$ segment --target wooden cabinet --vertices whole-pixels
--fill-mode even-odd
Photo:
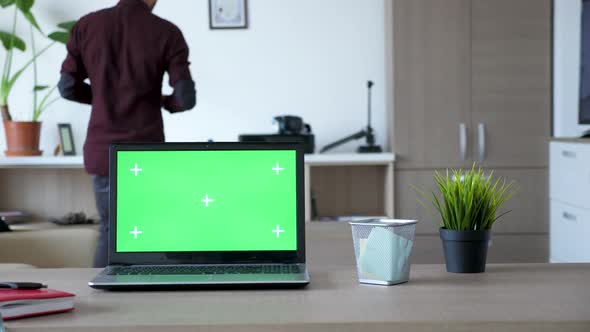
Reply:
[[[471,114],[473,133],[472,155],[474,159],[486,166],[495,167],[546,167],[548,159],[547,139],[550,133],[551,71],[551,8],[549,0],[472,0],[471,5]]]
[[[393,9],[394,53],[394,134],[397,169],[428,168],[440,166],[465,166],[461,157],[460,140],[460,124],[465,124],[467,131],[470,120],[470,69],[468,65],[470,56],[470,0],[448,0],[442,1],[420,0],[394,1]]]
[[[547,167],[547,141],[550,131],[550,98],[551,94],[550,65],[551,14],[549,1],[529,0],[461,0],[439,1],[424,0],[408,1],[394,1],[393,13],[394,45],[394,146],[398,157],[397,169],[409,169],[470,166],[474,161],[490,167]]]
[[[475,162],[485,168],[496,170],[496,174],[515,181],[521,189],[507,207],[514,211],[495,228],[495,232],[546,233],[548,228],[547,143],[550,133],[551,67],[551,4],[549,0],[483,0],[419,1],[393,0],[393,86],[394,116],[393,146],[398,158],[396,164],[396,217],[416,218],[425,221],[418,226],[418,233],[437,232],[431,216],[416,202],[416,193],[408,186],[413,185],[429,190],[434,188],[433,170],[470,166]]]
[[[547,181],[538,181],[548,177],[546,169],[531,170],[527,169],[495,169],[495,175],[509,179],[515,182],[517,191],[514,197],[504,205],[500,212],[511,211],[501,218],[493,228],[495,233],[548,233],[548,211],[547,207],[549,202]],[[433,215],[416,201],[421,198],[412,187],[417,187],[429,193],[436,190],[435,184],[432,178],[434,170],[397,170],[395,174],[397,191],[395,196],[397,212],[396,217],[403,218],[418,219],[417,232],[421,234],[433,234],[438,232],[438,225],[440,221],[437,212]],[[429,201],[424,201],[428,208],[435,212]],[[444,172],[444,168],[438,171]]]

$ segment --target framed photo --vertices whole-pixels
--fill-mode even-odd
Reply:
[[[244,29],[248,28],[248,11],[247,0],[209,0],[209,13],[210,29]]]
[[[58,124],[58,129],[60,140],[61,146],[63,153],[63,155],[68,156],[75,156],[76,154],[74,142],[72,133],[71,124]]]

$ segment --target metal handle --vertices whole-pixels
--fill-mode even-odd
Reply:
[[[459,137],[460,153],[460,157],[463,162],[467,159],[467,127],[465,123],[461,123],[459,126]]]
[[[485,124],[481,123],[478,126],[478,136],[479,156],[479,161],[481,162],[485,160],[486,156],[486,131]]]
[[[563,157],[570,158],[576,158],[577,156],[577,154],[575,152],[566,150],[562,150],[562,153],[561,153]]]
[[[563,218],[567,220],[574,221],[578,220],[577,219],[576,215],[569,213],[564,211],[562,214]]]

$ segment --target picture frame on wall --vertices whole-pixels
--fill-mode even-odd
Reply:
[[[247,0],[209,0],[209,19],[210,29],[248,29],[248,5]]]
[[[76,154],[75,146],[71,126],[71,124],[66,124],[62,123],[58,125],[58,131],[60,139],[61,148],[64,156],[75,156]]]

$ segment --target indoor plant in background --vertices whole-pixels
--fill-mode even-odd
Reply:
[[[39,86],[37,82],[37,58],[57,43],[65,44],[69,40],[70,32],[74,22],[62,23],[58,25],[61,31],[53,32],[46,37],[53,41],[38,52],[35,47],[34,34],[36,30],[44,35],[32,12],[35,0],[0,0],[0,7],[7,9],[14,8],[11,32],[0,31],[0,40],[6,52],[2,72],[0,78],[0,110],[4,124],[7,146],[6,155],[11,156],[25,156],[40,155],[39,143],[41,124],[38,120],[42,112],[52,103],[49,99],[54,90],[50,88],[39,104],[36,94],[49,88],[46,86]],[[8,99],[15,84],[23,74],[33,64],[34,72],[33,103],[33,113],[31,121],[13,121],[9,108]],[[12,70],[15,51],[26,52],[26,44],[23,39],[16,35],[16,30],[19,13],[26,18],[30,26],[31,32],[32,58],[21,68],[13,73]]]
[[[470,170],[447,170],[445,175],[435,172],[434,178],[440,195],[432,192],[430,196],[417,189],[420,194],[431,202],[440,217],[440,237],[442,241],[447,271],[458,273],[477,273],[485,271],[488,244],[492,227],[496,221],[508,212],[498,214],[499,209],[514,193],[512,182],[507,183],[505,179],[500,177],[493,181],[493,171],[488,174],[474,165]],[[431,211],[424,201],[419,200],[424,207]]]

